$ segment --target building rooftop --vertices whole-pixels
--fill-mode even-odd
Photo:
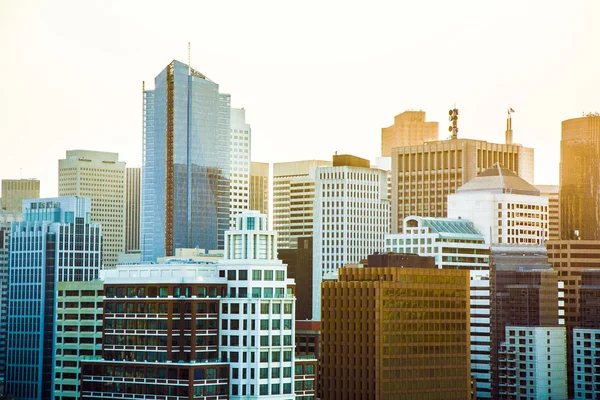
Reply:
[[[484,239],[478,230],[474,227],[472,222],[464,219],[441,218],[410,216],[405,219],[405,225],[407,228],[418,227],[425,227],[429,228],[431,233],[436,233],[440,235],[440,237],[457,238],[470,239]]]
[[[508,169],[504,168],[497,162],[493,166],[482,172],[476,177],[457,189],[457,193],[473,192],[477,191],[499,193],[506,193],[539,196],[541,191]]]

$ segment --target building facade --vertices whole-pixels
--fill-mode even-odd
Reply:
[[[377,252],[383,251],[385,244],[384,237],[389,227],[389,201],[387,195],[387,173],[382,170],[370,168],[368,160],[348,155],[334,155],[332,167],[323,166],[316,169],[315,176],[315,185],[313,225],[312,320],[320,320],[321,300],[320,286],[324,278],[335,276],[339,268],[347,264],[357,264],[368,255]]]
[[[540,192],[540,196],[548,199],[548,240],[556,240],[560,239],[560,221],[559,216],[560,212],[559,199],[559,185],[534,185]]]
[[[448,195],[448,208],[447,213],[450,218],[462,218],[472,221],[477,229],[485,238],[487,244],[542,245],[548,236],[548,199],[541,196],[539,190],[511,171],[496,164],[456,190],[454,194]]]
[[[142,261],[155,261],[159,257],[173,255],[176,248],[224,249],[224,232],[229,228],[230,198],[230,133],[231,116],[229,95],[219,93],[219,86],[199,72],[180,62],[174,60],[156,77],[154,90],[144,90],[144,143],[142,181],[141,230],[141,245]]]
[[[315,169],[319,166],[332,166],[331,161],[311,160],[280,163],[274,163],[273,168],[273,229],[278,232],[278,249],[296,248],[298,237],[313,236],[313,217],[315,182]]]
[[[438,122],[426,122],[426,113],[423,111],[406,111],[395,116],[394,121],[394,125],[386,128],[382,128],[381,137],[382,146],[381,149],[381,157],[390,157],[392,153],[392,149],[398,147],[417,145],[423,144],[424,142],[438,140],[439,128]]]
[[[251,126],[245,122],[245,109],[231,108],[230,139],[230,223],[232,227],[234,223],[234,216],[249,209],[250,201],[250,168],[251,146]]]
[[[297,241],[297,248],[293,249],[278,249],[278,257],[283,263],[287,265],[288,276],[294,280],[296,284],[296,291],[298,295],[296,303],[296,309],[295,320],[309,320],[312,316],[312,304],[313,266],[313,242],[312,237],[300,237]]]
[[[447,199],[450,194],[456,193],[457,189],[493,165],[499,163],[505,168],[514,172],[532,185],[534,176],[534,150],[515,144],[497,144],[471,139],[453,139],[429,142],[418,145],[400,147],[392,149],[392,209],[392,232],[397,233],[402,226],[403,219],[412,215],[441,218],[447,217]]]
[[[322,399],[352,399],[359,398],[382,399],[413,398],[444,399],[470,399],[471,383],[469,360],[469,272],[461,270],[438,270],[431,262],[431,268],[383,267],[345,268],[339,269],[339,280],[323,282],[320,391]]]
[[[126,209],[125,214],[126,218],[125,227],[125,253],[136,253],[140,251],[140,231],[141,215],[140,211],[141,193],[141,168],[137,167],[138,168],[126,168]]]
[[[251,162],[250,165],[250,210],[258,210],[263,214],[268,215],[269,211],[269,163]]]
[[[3,179],[1,185],[1,208],[6,211],[13,212],[22,213],[22,201],[26,199],[40,198],[40,181],[36,179]]]
[[[600,160],[600,116],[596,114],[591,114],[583,117],[566,120],[562,122],[560,177],[560,239],[600,240],[600,171],[598,167]]]
[[[82,150],[71,150],[66,152],[66,158],[59,160],[59,196],[79,196],[91,199],[91,223],[101,223],[104,237],[103,252],[103,261],[105,269],[115,267],[119,254],[125,251],[125,185],[125,163],[118,160],[118,153],[112,153]]]
[[[24,400],[54,399],[56,339],[57,282],[90,281],[98,278],[101,265],[102,234],[99,224],[90,224],[91,200],[77,197],[23,200],[23,221],[12,224],[10,242],[9,273],[7,358],[6,367],[6,392]]]
[[[597,399],[600,395],[600,382],[598,379],[598,371],[600,368],[600,362],[598,358],[598,349],[600,349],[600,329],[596,328],[575,328],[573,331],[573,346],[572,353],[574,358],[573,375],[574,397],[576,400],[591,399]]]

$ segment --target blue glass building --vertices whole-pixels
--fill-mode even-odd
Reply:
[[[173,255],[176,248],[224,249],[224,232],[229,228],[229,164],[230,96],[219,92],[218,85],[185,64],[174,60],[156,77],[154,90],[144,90],[144,147],[143,162],[140,247],[143,261],[155,261],[159,257]]]
[[[56,340],[56,284],[61,281],[88,281],[97,279],[101,265],[102,238],[100,224],[89,224],[91,208],[90,199],[75,197],[53,198],[29,200],[23,200],[23,221],[12,223],[10,239],[8,278],[8,327],[6,361],[6,393],[23,400],[53,399],[55,346]]]

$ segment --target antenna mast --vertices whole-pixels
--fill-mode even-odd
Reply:
[[[188,65],[191,70],[191,45],[189,41],[188,43]]]

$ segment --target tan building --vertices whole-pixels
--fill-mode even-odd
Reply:
[[[571,119],[562,122],[560,181],[560,207],[561,239],[567,239],[600,240],[600,118],[599,114],[591,114],[583,117]]]
[[[430,259],[430,264],[420,262],[403,264],[382,262],[362,268],[340,268],[338,281],[322,282],[322,311],[320,389],[323,399],[429,399],[434,400],[467,399],[471,397],[469,318],[469,270],[439,270],[434,265],[433,258],[394,254],[406,258]]]
[[[66,159],[59,160],[59,196],[75,196],[91,198],[91,223],[98,223],[102,225],[103,239],[103,268],[113,268],[117,262],[118,254],[123,253],[125,246],[125,162],[118,161],[118,154],[104,152],[81,150],[72,150],[66,152]]]
[[[312,160],[291,162],[274,163],[273,168],[273,229],[278,232],[278,249],[297,248],[297,241],[298,237],[313,236],[313,215],[315,184],[315,169],[319,166],[332,166],[332,161]]]
[[[560,210],[559,203],[559,185],[534,185],[540,192],[540,196],[548,199],[548,214],[549,240],[558,240],[560,237],[560,227],[559,214]]]
[[[404,218],[415,215],[442,218],[447,217],[447,201],[448,195],[455,193],[457,189],[496,163],[516,173],[527,182],[533,185],[534,171],[534,150],[518,144],[497,144],[479,140],[467,139],[453,139],[429,142],[419,145],[394,148],[392,152],[392,202],[391,207],[392,233],[397,233],[401,229]]]
[[[250,165],[250,210],[257,210],[263,214],[268,215],[269,177],[269,163],[251,162]]]
[[[386,157],[391,156],[393,148],[398,147],[417,145],[423,144],[426,141],[438,140],[439,125],[438,122],[425,122],[426,114],[424,111],[406,111],[394,117],[394,125],[386,128],[382,128],[381,141],[382,141],[381,156]]]
[[[27,199],[36,199],[40,197],[40,181],[36,179],[16,179],[14,180],[2,180],[1,195],[1,205],[3,210],[10,211],[22,212],[22,200]]]
[[[140,249],[140,212],[141,190],[141,168],[137,167],[138,168],[126,168],[126,203],[125,244],[125,251],[128,253],[137,253]]]

